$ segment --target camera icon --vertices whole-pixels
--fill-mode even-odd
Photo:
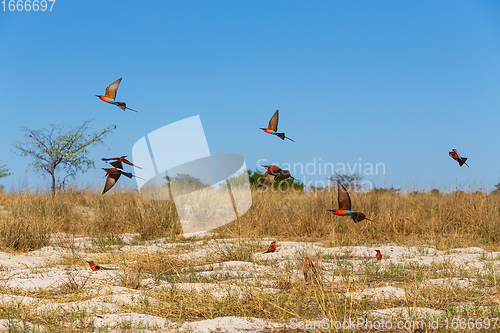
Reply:
[[[147,199],[158,200],[169,200],[173,198],[184,234],[206,232],[229,223],[245,213],[252,206],[252,199],[247,169],[244,158],[238,154],[228,153],[219,153],[211,154],[208,145],[199,116],[194,116],[164,126],[148,134],[137,141],[132,148],[132,155],[134,163],[143,167],[136,170],[136,180],[140,194]]]

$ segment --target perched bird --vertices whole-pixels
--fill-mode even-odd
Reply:
[[[310,258],[306,257],[304,261],[303,269],[304,279],[307,281],[311,280],[311,278],[316,276],[317,275],[317,271],[316,267],[312,261],[311,262]]]
[[[448,155],[458,162],[460,167],[464,164],[468,166],[469,167],[467,163],[466,162],[467,158],[463,157],[460,156],[456,149],[452,149],[451,153],[450,151]]]
[[[276,242],[274,241],[272,242],[271,243],[266,252],[263,253],[268,253],[275,252],[277,247]]]
[[[295,180],[296,179],[291,176],[291,174],[288,170],[284,170],[274,165],[262,165],[266,170],[265,175],[264,173],[264,178],[259,185],[259,186],[263,186],[273,181],[276,176],[280,175],[283,180],[290,178],[294,179]]]
[[[132,110],[130,111],[139,112],[137,111],[132,109],[128,107],[127,107],[125,102],[118,102],[115,100],[116,96],[116,93],[122,79],[122,77],[111,84],[106,88],[106,93],[103,97],[103,95],[94,95],[96,96],[103,101],[107,103],[112,104],[117,106],[124,111],[127,109]]]
[[[103,190],[102,194],[104,194],[112,188],[120,177],[122,175],[127,176],[125,177],[132,178],[133,174],[128,172],[124,172],[116,168],[103,168],[106,172],[107,177],[104,189]]]
[[[315,265],[313,263],[310,259],[311,258],[306,257],[305,259],[305,263],[306,267],[313,268],[315,269]]]
[[[113,160],[115,162],[109,162],[110,164],[116,168],[123,169],[123,167],[122,162],[129,165],[142,169],[142,168],[133,164],[125,158],[128,156],[120,156],[122,157],[106,158],[102,158],[103,161],[111,161]]]
[[[327,211],[339,216],[350,216],[354,222],[359,222],[365,220],[373,221],[367,218],[363,213],[351,211],[351,200],[349,195],[347,191],[343,185],[338,181],[338,201],[339,209],[328,209]]]
[[[380,251],[381,250],[375,250],[376,252],[376,256],[377,260],[381,260],[382,259],[382,255]]]
[[[106,270],[107,268],[100,266],[96,264],[92,261],[87,261],[89,265],[92,270],[93,271]]]
[[[277,130],[279,114],[277,109],[276,111],[270,120],[268,126],[268,128],[259,128],[262,130],[267,133],[272,134],[277,136],[283,140],[286,138],[293,142],[296,142],[290,138],[285,136],[285,133],[278,133]]]

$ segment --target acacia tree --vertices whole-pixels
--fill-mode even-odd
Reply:
[[[88,147],[95,146],[104,143],[104,138],[111,133],[116,126],[110,126],[91,133],[90,120],[84,122],[81,126],[72,128],[66,130],[64,126],[56,125],[52,124],[47,128],[35,130],[23,127],[21,129],[25,134],[27,141],[14,143],[14,146],[21,156],[27,156],[33,159],[32,165],[34,170],[43,174],[48,173],[51,177],[52,181],[51,190],[53,196],[56,192],[56,188],[62,188],[67,177],[74,177],[79,172],[83,173],[94,166],[94,161],[87,157],[89,152]],[[66,174],[62,181],[55,174],[63,170]]]
[[[2,165],[4,166],[0,166],[0,178],[6,177],[6,176],[10,175],[9,170],[10,169],[6,168],[6,165]],[[2,191],[4,187],[1,184],[0,187],[0,192]]]
[[[358,190],[362,187],[361,185],[361,181],[364,177],[359,174],[354,174],[350,175],[343,173],[339,173],[337,172],[335,176],[336,177],[328,177],[329,180],[336,183],[338,181],[345,187],[350,190],[350,189],[354,190]]]
[[[4,166],[0,166],[0,178],[6,177],[6,176],[10,175],[9,171],[10,170],[6,168],[6,165],[2,165]]]

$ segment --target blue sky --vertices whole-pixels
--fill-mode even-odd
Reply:
[[[108,141],[109,151],[103,147],[93,148],[90,156],[96,160],[96,168],[75,179],[80,186],[103,186],[102,157],[130,155],[133,144],[146,134],[164,125],[199,114],[211,152],[228,152],[242,155],[252,170],[260,159],[281,165],[330,163],[335,164],[384,163],[386,173],[364,177],[378,186],[393,186],[411,189],[492,188],[500,179],[499,131],[500,119],[500,2],[445,0],[439,1],[280,1],[79,1],[57,0],[51,12],[0,12],[0,108],[3,118],[0,124],[0,164],[6,164],[14,174],[0,181],[8,189],[49,187],[50,180],[32,172],[28,159],[13,154],[12,143],[23,138],[20,126],[37,129],[53,124],[77,125],[90,118],[94,129],[117,123],[118,129]],[[104,93],[105,87],[123,76],[117,98],[140,113],[126,112],[98,100],[94,95]],[[276,108],[280,110],[279,129],[297,142],[284,141],[262,132]],[[470,168],[458,166],[447,154],[452,147],[468,158]],[[293,174],[310,185],[325,180],[325,174]]]

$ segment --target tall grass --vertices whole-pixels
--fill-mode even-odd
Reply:
[[[229,235],[240,235],[244,237],[259,237],[263,236],[285,238],[296,240],[330,240],[337,245],[356,245],[371,242],[388,242],[411,243],[417,240],[442,244],[447,243],[497,245],[500,235],[500,195],[479,193],[467,194],[463,193],[433,194],[422,193],[414,194],[378,193],[374,192],[362,193],[351,193],[353,210],[365,213],[373,222],[366,220],[356,224],[348,217],[338,217],[325,210],[338,207],[336,191],[316,193],[253,193],[253,207],[238,220],[218,230]]]
[[[500,239],[500,195],[479,193],[466,194],[462,192],[435,194],[420,193],[416,194],[399,194],[387,192],[351,193],[354,211],[364,212],[373,222],[366,220],[356,224],[348,217],[337,217],[325,210],[337,207],[337,196],[335,190],[316,193],[292,192],[288,193],[272,192],[262,193],[255,190],[252,194],[253,202],[251,209],[237,220],[216,230],[220,237],[267,237],[294,240],[318,240],[330,242],[334,245],[355,245],[370,242],[395,242],[400,243],[433,242],[437,245],[466,245],[477,244],[495,246]],[[182,231],[173,201],[150,201],[133,192],[116,192],[110,195],[102,195],[90,192],[70,190],[58,193],[55,197],[33,194],[10,194],[0,193],[0,242],[5,247],[23,251],[35,249],[46,244],[50,234],[62,232],[98,238],[113,239],[124,233],[137,233],[141,239],[168,237],[173,239]]]

